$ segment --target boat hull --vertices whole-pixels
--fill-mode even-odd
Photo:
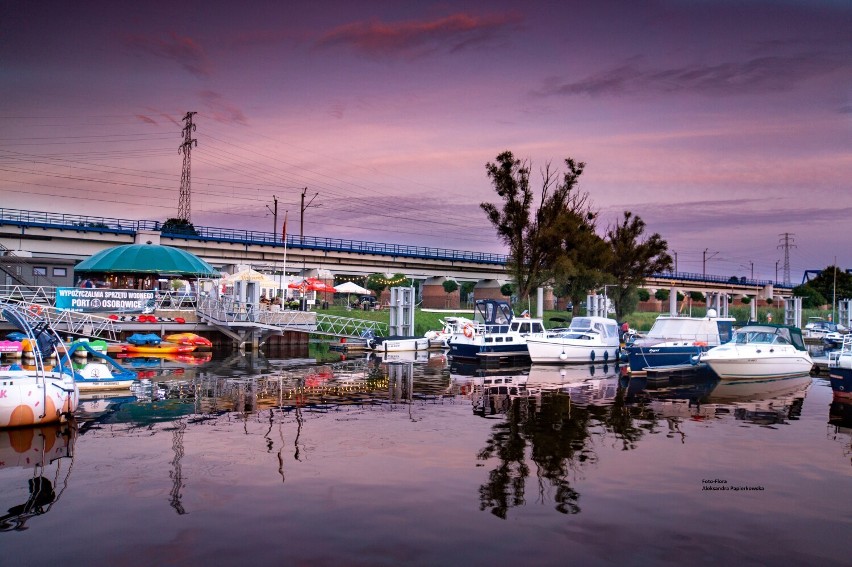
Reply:
[[[373,350],[377,352],[394,352],[421,351],[429,349],[429,339],[424,338],[385,338],[379,343],[373,346]]]
[[[813,367],[813,363],[809,356],[803,356],[792,352],[790,355],[767,357],[757,355],[738,358],[701,358],[711,369],[715,373],[723,380],[744,380],[801,376],[808,375]]]
[[[450,356],[456,359],[479,360],[485,357],[493,356],[508,357],[520,357],[529,358],[529,352],[525,342],[518,342],[499,344],[486,344],[479,341],[461,342],[454,338],[450,343]]]
[[[619,346],[614,344],[609,345],[603,344],[589,345],[587,341],[575,341],[570,339],[544,338],[540,339],[528,337],[526,343],[530,358],[533,363],[581,363],[598,362],[602,363],[616,360]]]
[[[79,402],[79,389],[69,375],[52,372],[47,372],[42,377],[25,370],[5,370],[0,373],[0,424],[0,428],[21,427],[62,422],[75,411]]]
[[[693,357],[697,356],[706,350],[706,347],[691,345],[687,346],[631,346],[625,348],[625,353],[628,363],[630,372],[638,372],[667,367],[679,367],[691,364]]]

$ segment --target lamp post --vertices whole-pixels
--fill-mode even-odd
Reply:
[[[314,199],[318,196],[318,192],[313,196],[306,205],[305,202],[307,188],[306,186],[303,190],[301,197],[300,225],[300,243],[303,243],[304,231],[304,213],[307,208],[310,207]],[[319,204],[314,206],[320,206]]]
[[[706,279],[706,263],[707,259],[711,259],[716,256],[719,252],[714,252],[709,258],[707,257],[707,253],[709,250],[709,248],[705,248],[703,252],[703,257],[702,262],[703,266],[702,279]]]
[[[266,207],[269,211],[273,213],[274,220],[273,233],[273,242],[277,241],[277,229],[278,207],[278,201],[277,197],[273,194],[274,209],[269,207],[267,204]]]

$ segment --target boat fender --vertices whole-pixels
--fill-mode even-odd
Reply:
[[[568,356],[566,355],[568,354],[563,351],[559,356],[560,360],[566,360]]]
[[[604,362],[608,362],[609,356],[608,351],[605,351],[604,354]]]
[[[590,354],[590,358],[593,363],[595,360],[595,352],[593,349]]]

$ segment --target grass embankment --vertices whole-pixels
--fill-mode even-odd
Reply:
[[[441,320],[454,315],[472,317],[471,312],[434,312],[415,309],[415,335],[421,336],[430,330],[436,330],[442,328]],[[320,311],[330,315],[378,321],[387,324],[390,319],[387,310],[377,311],[348,310],[341,306],[330,306],[328,310]],[[650,329],[656,318],[662,313],[648,312],[636,312],[627,316],[626,319],[631,328],[640,331],[646,331]],[[560,311],[544,311],[545,327],[550,328],[567,326],[567,322],[572,316],[572,312]],[[772,321],[776,323],[783,323],[784,311],[781,307],[766,308],[762,307],[757,310],[758,320],[766,321],[768,312],[772,314]],[[736,318],[737,322],[743,324],[749,320],[750,312],[750,306],[737,306],[729,307],[730,316]],[[804,325],[808,317],[819,316],[827,319],[830,311],[814,309],[805,309],[802,314],[802,324]],[[692,308],[691,315],[697,317],[703,317],[706,313],[706,308],[702,306]],[[563,319],[567,321],[551,321],[553,317]],[[686,312],[681,315],[690,315]]]

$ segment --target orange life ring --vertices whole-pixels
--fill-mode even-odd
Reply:
[[[41,316],[42,314],[42,307],[38,305],[33,304],[29,306],[29,311],[36,316]]]
[[[474,335],[474,330],[473,326],[469,324],[465,324],[463,328],[463,332],[464,336],[468,338],[472,338]]]

